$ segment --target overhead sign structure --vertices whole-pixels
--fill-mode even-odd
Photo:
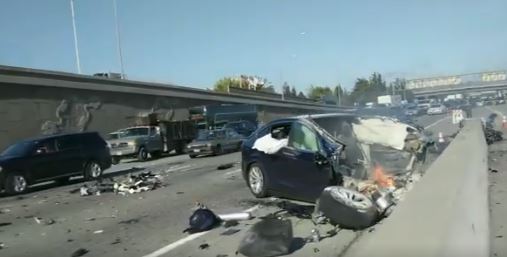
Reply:
[[[482,76],[482,81],[485,82],[489,82],[498,81],[507,80],[507,74],[504,72],[491,72],[487,73],[483,73]]]
[[[452,76],[450,77],[433,78],[427,79],[421,79],[411,80],[407,81],[407,89],[413,89],[426,88],[451,85],[456,85],[461,83],[461,78],[456,76]]]

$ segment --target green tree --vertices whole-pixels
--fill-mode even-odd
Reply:
[[[293,85],[291,91],[290,95],[294,97],[298,96],[297,95],[297,92],[294,86]]]
[[[231,87],[240,87],[240,81],[229,77],[224,77],[216,82],[214,86],[214,91],[219,92],[228,92],[228,88]]]
[[[291,91],[290,86],[287,82],[284,82],[282,88],[283,95],[288,96],[292,95],[291,94]]]
[[[309,89],[308,96],[308,98],[315,100],[319,100],[323,97],[321,96],[329,95],[333,95],[333,92],[331,88],[324,86],[315,86],[311,85]]]
[[[373,91],[369,81],[366,79],[362,78],[358,78],[355,83],[354,87],[350,95],[351,100],[355,103],[363,104],[367,102],[371,101],[371,99],[375,94]]]

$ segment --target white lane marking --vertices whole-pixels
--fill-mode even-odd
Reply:
[[[210,232],[211,231],[205,231],[203,232],[195,233],[188,236],[172,243],[157,250],[147,255],[142,256],[144,257],[157,257],[165,254],[169,252],[186,243],[196,239]],[[246,210],[243,211],[245,212],[252,212],[259,208],[259,204],[255,206]]]
[[[193,165],[185,165],[181,166],[177,165],[175,166],[173,166],[163,172],[166,172],[167,173],[176,171],[189,168]]]
[[[241,172],[241,169],[235,169],[237,170],[233,170],[225,173],[225,176],[235,175],[233,174],[237,173]]]
[[[203,232],[195,233],[188,236],[170,244],[157,250],[152,253],[142,256],[145,257],[157,257],[167,253],[180,246],[184,244],[200,237],[208,233],[210,231],[205,231]]]
[[[435,122],[423,128],[426,129],[430,128],[445,120],[450,118],[450,116],[447,116],[443,118],[438,120]]]

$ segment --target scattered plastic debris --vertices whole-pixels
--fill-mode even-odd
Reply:
[[[2,222],[1,224],[0,222],[0,227],[5,226],[12,225],[12,223],[10,222]]]
[[[71,257],[79,257],[84,255],[88,253],[90,251],[84,248],[81,248],[72,253]]]
[[[94,234],[100,234],[104,232],[104,230],[97,230],[92,233]]]
[[[138,175],[132,175],[126,180],[120,183],[114,183],[114,191],[120,194],[125,194],[127,193],[131,194],[143,192],[153,190],[161,186],[161,176],[152,174],[151,172],[144,172]]]
[[[498,170],[494,169],[489,169],[490,172],[494,173],[498,173]]]
[[[0,242],[0,250],[6,248],[4,243]]]

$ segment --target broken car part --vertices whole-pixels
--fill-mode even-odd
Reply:
[[[324,189],[319,199],[318,209],[334,224],[339,225],[344,228],[357,229],[363,229],[374,224],[378,217],[378,213],[376,208],[370,198],[356,191],[338,186],[332,186]]]
[[[247,212],[243,212],[239,213],[223,214],[217,216],[223,221],[230,221],[234,220],[237,221],[244,220],[248,220],[252,218],[251,214]]]
[[[240,243],[238,250],[238,252],[248,257],[269,257],[290,254],[290,247],[293,240],[293,234],[291,220],[271,219],[264,219],[255,224],[246,232],[244,237]]]
[[[212,211],[204,207],[199,207],[198,209],[193,212],[189,219],[189,227],[183,231],[185,232],[194,233],[199,232],[206,231],[211,229],[218,225],[221,221]]]

